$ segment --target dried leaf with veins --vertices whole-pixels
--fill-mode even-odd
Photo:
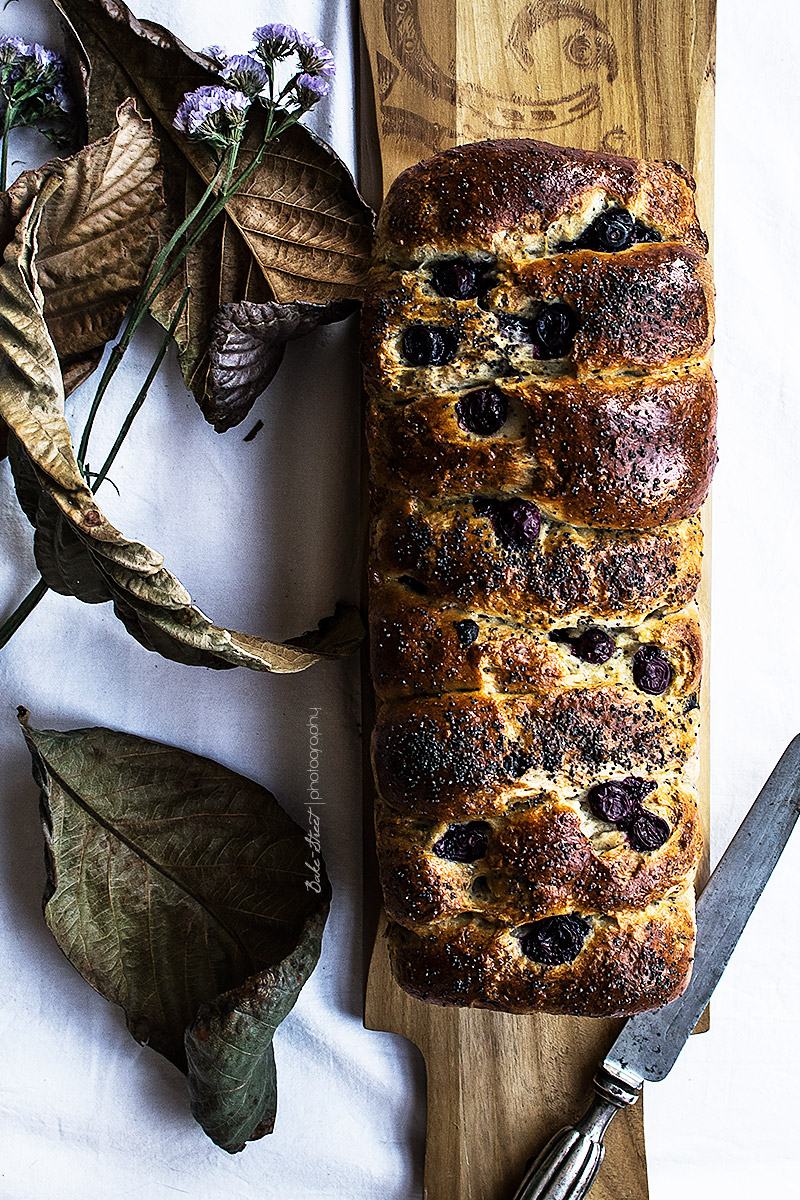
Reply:
[[[208,351],[212,320],[219,306],[237,302],[321,303],[342,298],[359,299],[363,291],[371,248],[374,214],[361,198],[346,167],[330,149],[302,125],[296,125],[270,146],[244,190],[231,199],[226,213],[188,257],[182,270],[153,306],[153,315],[166,329],[185,286],[193,289],[176,337],[184,379],[205,413],[218,410],[209,373]],[[91,63],[88,97],[89,136],[107,131],[115,106],[131,95],[153,119],[162,141],[166,204],[162,236],[169,236],[196,203],[215,168],[205,149],[176,131],[171,122],[185,92],[220,81],[209,60],[193,52],[164,27],[135,17],[121,0],[54,0],[81,41]],[[265,113],[256,105],[239,161],[241,168],[251,161],[263,138]]]
[[[23,173],[6,193],[0,194],[0,249],[12,240],[17,224],[47,178],[60,179],[61,185],[43,212],[38,232],[37,270],[48,328],[58,353],[67,395],[96,368],[106,343],[117,334],[127,305],[134,298],[158,249],[158,218],[164,204],[158,142],[152,131],[152,123],[141,117],[130,99],[118,108],[115,131],[65,160],[55,159],[38,169]]]
[[[64,182],[54,174],[45,176],[21,219],[0,268],[0,413],[13,435],[9,453],[20,500],[27,516],[38,525],[34,548],[45,583],[60,591],[70,591],[85,600],[99,600],[105,587],[127,629],[146,646],[180,662],[216,667],[243,666],[274,672],[298,672],[322,658],[336,658],[354,651],[363,632],[357,610],[345,605],[313,631],[282,644],[218,627],[193,604],[187,590],[163,565],[162,556],[140,542],[125,537],[105,518],[79,472],[64,411],[64,394],[56,351],[43,316],[43,298],[37,279],[34,254],[37,228],[48,203]]]
[[[101,995],[124,1009],[130,1031],[187,1073],[193,1114],[213,1141],[232,1154],[272,1130],[277,1100],[273,1036],[317,962],[331,893],[321,858],[307,867],[310,851],[303,832],[264,788],[205,757],[103,727],[66,732],[34,730],[23,708],[19,715],[39,786],[47,873],[44,897],[45,920],[69,961]]]
[[[304,336],[319,326],[339,321],[356,310],[357,305],[351,301],[338,301],[323,305],[297,301],[286,305],[271,301],[261,304],[245,302],[222,306],[213,320],[210,344],[210,386],[205,415],[219,433],[239,424],[247,415],[255,401],[271,381],[280,366],[288,341]]]

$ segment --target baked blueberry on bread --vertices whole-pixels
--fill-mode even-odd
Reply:
[[[698,515],[716,460],[716,394],[707,354],[713,337],[713,294],[706,239],[696,220],[692,180],[679,168],[511,139],[450,149],[404,172],[390,189],[381,214],[362,328],[371,470],[371,658],[378,708],[373,742],[377,839],[394,975],[405,990],[434,1003],[601,1016],[629,1014],[659,1006],[682,992],[690,975],[694,944],[694,877],[701,851],[695,787],[702,645],[694,598],[700,579],[702,537]]]

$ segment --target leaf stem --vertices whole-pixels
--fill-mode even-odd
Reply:
[[[7,184],[8,140],[13,121],[15,114],[15,110],[11,103],[7,101],[3,120],[2,139],[2,149],[0,152],[0,191],[5,191]]]
[[[131,311],[124,332],[110,353],[89,412],[77,453],[78,466],[85,474],[85,462],[90,436],[101,401],[139,324],[159,294],[171,281],[190,252],[225,208],[232,196],[238,192],[258,167],[267,145],[299,118],[292,116],[285,120],[265,138],[251,162],[231,184],[231,178],[238,156],[244,131],[243,127],[194,208],[162,248],[150,268]],[[221,192],[194,229],[192,228],[224,174],[225,180]],[[169,256],[184,236],[187,238],[172,263],[168,265]],[[274,110],[270,114],[270,128],[274,115]]]
[[[4,647],[10,640],[47,592],[51,590],[41,577],[38,582],[7,619],[0,626],[0,648]]]
[[[170,325],[146,378],[131,408],[103,465],[94,480],[92,491],[96,491],[105,479],[134,420],[143,405],[156,374],[161,364],[185,309],[190,290],[188,285],[183,292]]]
[[[161,249],[151,265],[130,311],[123,333],[111,350],[96,391],[79,444],[77,459],[81,472],[86,475],[85,462],[90,436],[101,401],[139,325],[157,296],[172,279],[189,253],[224,209],[233,195],[237,193],[257,169],[267,146],[298,120],[301,113],[289,114],[275,129],[274,77],[270,66],[269,71],[270,103],[266,134],[257,153],[231,185],[231,180],[238,156],[244,131],[244,125],[197,203]],[[183,292],[157,355],[104,463],[94,480],[93,493],[103,483],[147,395],[183,314],[191,290],[187,285]],[[0,649],[7,644],[49,589],[44,579],[40,580],[0,627]],[[8,138],[15,114],[15,108],[7,102],[3,123],[0,156],[0,192],[6,189]],[[224,175],[224,181],[220,194],[196,226],[192,229]],[[184,237],[184,242],[173,262],[168,264],[169,256]]]
[[[208,211],[199,225],[191,233],[180,256],[167,268],[148,298],[148,306],[156,297],[159,291],[169,283],[176,273],[186,255],[204,235],[210,226],[225,208],[229,200],[240,190],[257,168],[268,143],[264,141],[251,162],[240,174],[230,187],[220,195]],[[281,132],[288,126],[284,123],[277,132]]]
[[[225,169],[224,162],[215,173],[199,201],[160,251],[154,260],[129,314],[128,321],[119,340],[112,349],[97,388],[81,438],[77,454],[78,467],[85,473],[85,463],[89,440],[101,401],[130,343],[135,332],[145,315],[151,302],[148,296],[148,290],[155,282],[154,298],[163,287],[165,281],[158,281],[157,277],[167,261],[172,251],[199,215],[213,193]],[[178,257],[178,266],[185,257],[184,253]]]
[[[147,292],[166,263],[172,251],[199,215],[216,187],[226,169],[226,160],[222,161],[196,205],[169,239],[154,260],[141,287],[136,301],[134,305],[134,312],[141,309],[142,316],[149,306],[145,299]]]

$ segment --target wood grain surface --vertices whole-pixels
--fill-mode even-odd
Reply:
[[[365,145],[375,147],[380,162],[365,162],[365,171],[384,192],[401,170],[438,149],[487,137],[532,137],[555,143],[681,163],[696,175],[700,221],[712,235],[715,0],[476,0],[360,0],[366,50],[361,110]],[[593,1070],[616,1035],[620,1022],[438,1008],[408,997],[391,978],[381,918],[370,963],[365,1014],[366,1027],[405,1035],[421,1049],[427,1068],[428,1125],[425,1171],[425,1200],[509,1200],[528,1160],[560,1126],[579,1117],[589,1100]],[[646,1200],[648,1194],[642,1103],[616,1117],[606,1138],[607,1153],[591,1200]],[[701,803],[708,841],[708,646],[710,509],[705,506],[706,566],[699,597],[706,641],[706,668],[702,694]]]

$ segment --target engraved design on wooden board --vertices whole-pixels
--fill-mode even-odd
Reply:
[[[420,0],[383,0],[383,23],[392,59],[379,52],[376,57],[378,91],[383,137],[418,144],[428,153],[456,143],[480,138],[539,135],[582,119],[595,111],[602,118],[601,80],[611,86],[619,73],[618,51],[609,26],[578,0],[538,0],[522,5],[510,4],[504,51],[514,63],[514,74],[529,90],[500,92],[468,79],[456,81],[454,63],[441,64],[431,51],[420,9]],[[537,65],[557,61],[561,79],[576,85],[561,95],[534,95]],[[602,134],[602,147],[615,153],[625,153],[627,136],[621,125]],[[499,9],[507,6],[504,0],[493,0]],[[457,132],[456,107],[462,128]]]
[[[619,66],[617,51],[609,26],[582,4],[573,0],[536,0],[523,6],[512,23],[507,44],[521,65],[531,71],[536,63],[535,35],[548,24],[554,21],[572,18],[578,23],[578,28],[568,33],[563,42],[563,54],[566,59],[581,68],[598,68],[602,63],[607,67],[607,82],[612,83],[618,74]]]

